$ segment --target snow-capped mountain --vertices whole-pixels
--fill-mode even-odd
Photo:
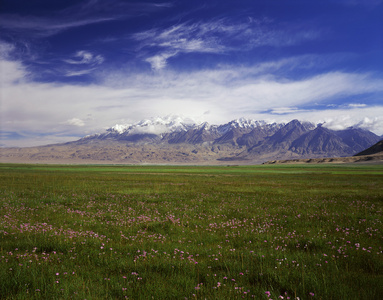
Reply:
[[[158,117],[150,119],[146,119],[132,124],[118,124],[106,130],[109,132],[121,134],[133,134],[142,133],[153,134],[157,134],[173,132],[185,131],[199,125],[194,120],[187,118],[183,118],[179,116],[168,116],[164,117]]]
[[[106,130],[108,132],[122,134],[135,134],[139,133],[154,134],[169,133],[187,131],[191,129],[217,130],[222,134],[224,134],[230,130],[235,129],[240,129],[247,130],[268,125],[264,120],[260,121],[242,118],[236,119],[222,125],[212,125],[207,122],[198,122],[189,118],[183,118],[179,116],[171,115],[164,117],[158,117],[147,119],[131,124],[118,124]]]
[[[176,116],[168,116],[149,119],[130,124],[118,124],[101,133],[85,137],[80,140],[63,144],[43,146],[31,149],[10,149],[8,154],[2,153],[8,159],[40,161],[64,161],[69,162],[76,161],[96,163],[102,162],[111,163],[153,163],[224,164],[228,163],[243,164],[261,163],[270,160],[350,156],[377,143],[381,138],[372,132],[355,127],[344,130],[332,130],[321,125],[293,120],[286,124],[280,123],[270,123],[242,118],[231,121],[225,124],[212,125],[206,122],[197,122],[193,120]]]
[[[213,125],[206,122],[197,122],[191,119],[186,119],[179,116],[169,116],[165,117],[158,117],[141,121],[131,124],[116,125],[108,129],[103,133],[87,137],[83,139],[111,140],[129,143],[129,145],[147,144],[154,145],[162,144],[173,145],[180,144],[197,145],[210,145],[214,148],[220,145],[241,150],[243,157],[251,158],[272,153],[284,156],[287,152],[291,156],[348,156],[358,152],[378,142],[380,138],[371,132],[356,128],[340,131],[336,131],[324,128],[320,123],[317,127],[314,123],[293,120],[286,124],[280,123],[269,123],[262,121],[241,118],[233,120],[225,124]]]
[[[199,142],[212,141],[222,137],[221,142],[229,139],[236,138],[255,129],[278,130],[283,124],[269,124],[264,121],[259,121],[242,118],[233,120],[225,124],[219,125],[213,125],[206,122],[198,122],[192,119],[172,115],[164,117],[158,117],[147,119],[131,124],[117,124],[110,128],[106,129],[106,132],[97,134],[92,136],[88,136],[85,138],[92,138],[105,139],[112,138],[120,140],[124,140],[137,142],[139,140],[145,142],[150,140],[155,141],[163,140],[171,143],[190,142]],[[192,137],[198,135],[201,137]]]
[[[233,129],[247,129],[251,128],[252,129],[268,125],[265,121],[261,120],[262,121],[253,120],[244,118],[240,118],[231,121],[226,124],[220,125],[218,128],[220,132],[225,133],[230,130]]]

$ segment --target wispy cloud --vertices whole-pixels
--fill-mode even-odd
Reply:
[[[65,59],[64,62],[77,65],[79,64],[96,65],[103,63],[104,59],[102,55],[95,55],[92,53],[88,51],[80,50],[82,51],[77,51],[74,56],[74,59]]]
[[[302,109],[300,109],[296,107],[276,107],[278,108],[273,108],[268,112],[271,114],[275,114],[279,115],[290,114],[307,111],[308,110]]]
[[[64,70],[62,73],[63,76],[68,77],[74,77],[81,76],[85,75],[90,74],[96,70],[95,68],[91,68],[91,69],[80,70],[78,71],[68,70]]]
[[[95,71],[99,65],[101,65],[104,61],[104,57],[101,55],[97,55],[92,53],[88,51],[80,50],[75,53],[72,58],[66,59],[62,60],[69,65],[67,66],[61,66],[57,69],[57,73],[60,73],[64,76],[69,77],[80,76],[84,75],[89,74]]]
[[[8,15],[2,14],[0,20],[0,27],[6,29],[23,36],[32,35],[35,37],[45,37],[53,35],[65,30],[75,27],[83,26],[91,24],[114,20],[116,18],[110,17],[89,17],[85,19],[78,18],[74,17],[56,17],[52,18],[42,17],[28,16],[12,15]]]
[[[273,28],[272,21],[267,19],[255,20],[250,18],[246,19],[241,22],[233,21],[228,18],[221,19],[208,22],[186,22],[178,24],[165,28],[155,28],[137,33],[132,35],[133,39],[140,42],[139,49],[149,53],[145,60],[151,64],[153,69],[160,69],[166,66],[166,60],[179,54],[184,53],[211,53],[220,54],[225,52],[250,50],[254,48],[267,45],[276,47],[283,46],[290,46],[306,40],[316,39],[319,35],[318,31],[312,30],[303,30],[283,29]]]
[[[164,3],[160,4],[150,3],[131,3],[115,0],[107,1],[89,0],[80,2],[63,10],[53,11],[50,16],[29,15],[9,14],[0,14],[0,27],[15,34],[31,37],[47,37],[72,28],[93,24],[135,17],[139,14],[151,12],[172,6],[171,3]]]

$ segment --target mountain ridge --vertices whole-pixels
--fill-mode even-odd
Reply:
[[[17,160],[17,157],[39,161],[56,160],[92,162],[139,163],[176,163],[207,164],[239,163],[244,164],[261,163],[268,160],[298,159],[326,157],[340,157],[351,156],[371,146],[379,141],[380,137],[370,131],[355,127],[339,130],[333,130],[326,128],[321,124],[316,125],[309,122],[294,120],[287,123],[270,123],[242,118],[236,119],[222,125],[213,125],[206,122],[197,122],[191,119],[186,119],[176,116],[160,117],[140,121],[133,124],[118,124],[105,130],[104,132],[84,137],[76,141],[60,144],[37,147],[14,149],[2,149],[0,159]]]

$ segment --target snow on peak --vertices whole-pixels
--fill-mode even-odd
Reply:
[[[230,125],[235,128],[254,128],[265,125],[267,123],[264,121],[258,121],[250,119],[248,119],[241,117],[243,118],[236,119],[229,122]]]
[[[108,129],[107,130],[107,131],[118,132],[120,134],[124,133],[124,132],[129,130],[133,125],[131,124],[126,124],[122,125],[120,124],[116,124],[116,125]]]
[[[206,122],[196,122],[194,119],[186,118],[176,115],[170,115],[163,117],[156,117],[142,120],[132,124],[118,124],[106,130],[109,132],[128,135],[137,134],[154,134],[159,135],[165,133],[187,131],[190,129],[218,130],[219,132],[224,133],[232,129],[253,129],[258,127],[267,126],[268,122],[262,120],[260,121],[243,118],[235,119],[223,125],[212,125]],[[272,124],[268,125],[272,127]]]
[[[236,119],[233,120],[228,123],[219,126],[219,132],[224,133],[232,129],[252,129],[263,126],[267,125],[268,124],[264,121],[259,121],[250,119],[242,118]]]
[[[175,132],[186,131],[191,128],[197,125],[193,119],[187,118],[183,118],[179,116],[172,115],[164,117],[156,117],[148,119],[142,120],[133,124],[122,124],[124,125],[117,124],[106,131],[115,132],[120,134],[124,133],[131,134],[158,134],[170,132]]]

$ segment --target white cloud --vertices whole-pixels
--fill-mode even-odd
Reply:
[[[155,56],[150,57],[145,60],[146,61],[150,63],[153,70],[159,70],[164,68],[167,64],[167,60],[171,57],[177,55],[177,52],[172,52],[174,53],[162,53]]]
[[[20,62],[17,61],[3,60],[0,59],[0,84],[4,85],[11,84],[19,80],[24,80],[28,73]]]
[[[277,108],[272,108],[270,112],[272,114],[288,114],[300,112],[304,111],[308,111],[307,110],[303,110],[296,107],[279,107]]]
[[[21,62],[16,60],[12,60],[11,57],[15,47],[8,43],[0,41],[0,86],[1,88],[5,86],[10,85],[23,80],[28,76],[28,72],[25,69]],[[0,88],[0,96],[2,92]]]
[[[86,123],[82,120],[77,118],[73,118],[63,123],[66,124],[79,127],[83,127],[85,124]]]
[[[354,104],[349,104],[348,107],[353,108],[358,108],[365,107],[368,105],[359,103],[352,103]]]
[[[317,102],[337,97],[341,97],[361,94],[373,91],[383,91],[383,80],[379,79],[373,79],[369,80],[369,76],[365,74],[359,74],[336,72],[330,72],[302,80],[295,81],[289,80],[273,80],[272,78],[260,79],[252,83],[245,84],[232,90],[232,94],[238,95],[244,98],[252,99],[252,102],[262,102],[257,104],[258,107],[265,109],[272,107],[277,107],[282,103],[287,103],[293,106]]]
[[[370,107],[347,109],[348,108],[340,109],[310,110],[293,113],[286,115],[275,115],[271,116],[266,114],[259,114],[253,116],[260,118],[264,117],[264,119],[281,122],[287,122],[293,119],[306,120],[316,124],[323,123],[325,127],[335,130],[342,130],[354,126],[369,130],[379,135],[383,135],[383,106],[370,106]]]
[[[73,140],[85,135],[100,132],[116,123],[134,122],[155,116],[163,116],[171,114],[182,114],[188,117],[214,124],[226,122],[239,117],[280,121],[288,121],[295,118],[317,122],[325,122],[330,128],[345,127],[357,124],[382,135],[382,125],[383,106],[358,105],[330,107],[324,110],[301,110],[302,106],[335,100],[339,97],[354,96],[365,93],[375,94],[383,92],[383,81],[369,74],[358,74],[338,72],[327,73],[300,80],[278,79],[263,75],[285,63],[271,62],[249,68],[228,66],[219,69],[180,73],[164,70],[159,73],[139,73],[129,74],[112,72],[106,77],[101,85],[78,85],[35,82],[28,80],[28,73],[21,63],[3,58],[0,62],[2,67],[0,125],[2,131],[22,134],[27,131],[30,133],[24,140],[3,140],[2,143],[8,145],[26,145],[27,140],[32,145]]]

